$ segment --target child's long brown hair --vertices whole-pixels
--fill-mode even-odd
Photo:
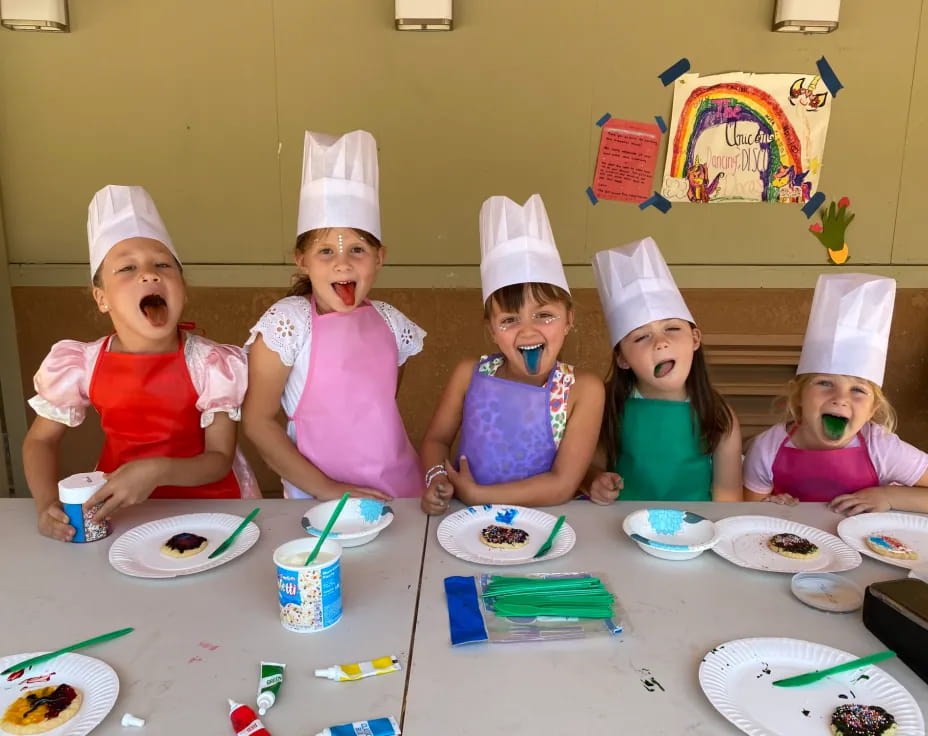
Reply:
[[[691,405],[693,420],[698,423],[703,451],[707,454],[713,453],[722,439],[732,431],[733,417],[731,410],[720,394],[711,386],[704,354],[701,345],[694,352],[692,365],[685,386]],[[621,435],[620,426],[624,412],[624,404],[636,386],[636,379],[632,370],[619,368],[616,360],[619,355],[620,349],[618,344],[614,347],[612,363],[606,378],[606,402],[600,436],[600,444],[606,456],[606,470],[613,471],[621,451]]]
[[[319,238],[324,238],[331,228],[318,228],[304,232],[298,236],[294,248],[295,252],[304,253],[311,243]],[[286,296],[309,296],[312,292],[312,285],[308,275],[298,273],[293,275],[290,289]],[[380,240],[366,231],[358,228],[346,228],[351,230],[363,240],[378,248],[382,247]]]

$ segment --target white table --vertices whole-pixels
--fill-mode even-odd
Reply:
[[[623,517],[637,508],[661,505],[629,502],[603,507],[578,501],[548,511],[566,514],[578,537],[576,547],[564,557],[532,565],[490,568],[458,560],[439,547],[435,532],[439,520],[430,521],[403,733],[407,736],[469,736],[480,733],[542,736],[572,734],[647,734],[651,736],[715,736],[739,733],[709,703],[700,690],[696,674],[703,655],[717,644],[739,638],[763,636],[802,638],[863,655],[885,648],[861,623],[861,613],[829,614],[805,606],[790,594],[790,575],[759,572],[737,567],[711,552],[686,562],[664,561],[645,554],[620,530]],[[443,579],[447,576],[489,572],[599,571],[626,610],[629,630],[619,638],[512,644],[475,644],[451,648]],[[687,504],[686,508],[714,520],[730,515],[759,514],[782,516],[834,533],[841,518],[815,503],[793,508],[767,504]],[[873,581],[904,577],[908,571],[864,557],[862,566],[846,574],[863,587]],[[903,684],[921,704],[928,704],[928,686],[897,659],[879,665]],[[645,685],[644,680],[656,680],[661,686]]]
[[[279,623],[273,551],[282,542],[305,536],[299,518],[313,502],[276,500],[248,501],[151,501],[121,513],[110,538],[89,544],[64,544],[38,536],[32,500],[1,500],[0,505],[0,588],[3,592],[0,620],[0,654],[48,650],[122,627],[135,626],[133,634],[83,651],[109,663],[120,677],[120,694],[113,710],[93,734],[184,734],[210,736],[230,733],[227,698],[254,705],[261,659],[288,664],[278,702],[263,720],[275,736],[314,734],[329,725],[375,716],[402,714],[426,522],[415,500],[394,501],[395,522],[369,545],[343,551],[342,568],[344,616],[332,629],[311,635],[286,632]],[[243,515],[259,504],[260,540],[245,555],[205,573],[171,579],[149,580],[125,576],[108,565],[108,549],[118,535],[138,524],[177,514],[216,510]],[[405,670],[353,683],[339,683],[313,677],[314,668],[396,654]],[[122,729],[120,719],[126,711],[148,719],[144,731]]]

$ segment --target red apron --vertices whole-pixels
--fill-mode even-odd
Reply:
[[[299,451],[324,474],[335,481],[379,490],[395,497],[418,497],[422,494],[423,480],[418,457],[409,440],[396,401],[398,351],[395,336],[377,311],[368,301],[347,313],[335,312],[319,315],[312,298],[312,340],[307,381],[292,420],[295,424],[297,444]],[[300,489],[311,494],[314,489]]]
[[[106,342],[96,362],[89,388],[89,399],[100,415],[106,440],[96,469],[110,474],[130,460],[157,457],[186,458],[202,454],[205,447],[205,429],[200,427],[200,412],[196,406],[198,396],[191,380],[184,356],[185,337],[179,334],[178,351],[161,354],[136,354],[112,352],[108,350],[112,338]],[[241,498],[238,484],[231,470],[224,478],[209,484],[194,487],[160,486],[151,494],[150,498]]]
[[[774,494],[787,493],[804,502],[827,502],[840,495],[881,485],[862,434],[858,432],[858,446],[829,450],[805,450],[786,446],[796,428],[792,429],[780,446],[772,467]]]

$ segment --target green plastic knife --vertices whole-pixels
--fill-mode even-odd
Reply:
[[[232,543],[241,532],[255,517],[260,512],[260,507],[255,507],[226,540],[224,540],[208,557],[208,559],[212,559],[223,553]]]
[[[774,681],[773,685],[781,687],[796,687],[813,683],[831,675],[859,668],[897,656],[894,651],[887,650],[875,654],[822,670]]]
[[[535,559],[542,557],[549,551],[558,532],[566,519],[566,515],[561,515],[557,520],[548,538],[533,557]]]
[[[58,650],[39,655],[17,663],[5,669],[0,675],[7,675],[33,665],[45,662],[63,654],[82,648],[120,637],[134,631],[134,628],[129,627],[88,639]]]

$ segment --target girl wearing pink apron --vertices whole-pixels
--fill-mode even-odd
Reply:
[[[380,242],[377,153],[374,137],[364,131],[354,131],[336,139],[307,131],[294,260],[301,273],[289,296],[271,306],[252,329],[248,343],[250,389],[244,404],[244,429],[267,462],[282,478],[285,497],[331,499],[347,492],[357,496],[385,499],[422,495],[423,477],[418,458],[409,440],[396,401],[400,364],[421,350],[424,331],[391,306],[367,298],[386,251]],[[275,419],[281,406],[289,421],[285,430]]]

